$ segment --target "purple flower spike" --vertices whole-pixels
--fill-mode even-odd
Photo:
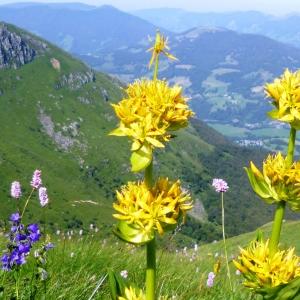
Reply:
[[[11,197],[16,198],[14,199],[18,199],[20,198],[22,194],[21,190],[21,186],[19,182],[18,181],[14,181],[13,183],[12,181],[11,188]]]
[[[214,180],[213,178],[212,186],[214,187],[215,191],[219,193],[223,193],[227,191],[229,188],[229,187],[226,181],[222,179],[215,178]]]
[[[41,186],[42,182],[41,175],[41,170],[35,170],[33,174],[32,180],[31,183],[30,183],[33,188],[37,189]]]
[[[210,272],[208,275],[207,283],[207,287],[211,288],[211,286],[212,288],[214,284],[215,274],[212,272]]]
[[[40,203],[42,207],[46,206],[48,204],[49,200],[47,192],[47,189],[44,187],[40,187],[39,190],[39,197]]]

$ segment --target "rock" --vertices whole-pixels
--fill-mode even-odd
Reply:
[[[50,61],[52,65],[53,68],[59,71],[60,71],[61,65],[60,66],[60,61],[55,58],[51,58]]]
[[[67,87],[71,90],[77,90],[79,89],[86,84],[91,82],[95,82],[95,73],[91,70],[84,72],[74,72],[70,73],[67,75],[63,75],[58,82],[54,88],[59,89],[63,87]]]
[[[1,23],[0,26],[0,69],[7,68],[12,68],[16,69],[30,62],[35,58],[37,54],[36,50],[32,48],[25,38],[13,32],[10,32],[5,24]]]
[[[101,90],[102,96],[107,103],[109,101],[109,97],[106,89],[103,89]]]

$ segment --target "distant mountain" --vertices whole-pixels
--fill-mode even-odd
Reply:
[[[187,93],[192,97],[192,106],[200,118],[212,123],[222,124],[226,124],[232,127],[223,127],[224,132],[239,139],[243,138],[258,139],[267,127],[274,128],[274,124],[266,118],[266,112],[270,110],[270,106],[263,93],[263,85],[282,73],[287,66],[293,70],[300,68],[300,53],[299,49],[259,35],[238,33],[230,30],[219,28],[203,28],[199,27],[171,37],[172,52],[179,58],[179,62],[169,62],[164,59],[161,74],[171,82],[177,82],[185,86]],[[146,52],[147,46],[136,46],[112,51],[108,62],[106,57],[100,57],[84,56],[83,59],[100,69],[110,73],[118,75],[123,79],[132,79],[148,72],[147,59],[150,55]],[[279,138],[286,136],[283,132],[279,133]],[[277,137],[278,133],[273,131],[273,137]]]
[[[118,125],[110,104],[121,99],[122,91],[118,82],[106,75],[95,72],[76,59],[47,42],[13,26],[0,23],[0,123],[1,129],[0,150],[0,215],[2,220],[7,218],[8,213],[15,209],[15,202],[9,199],[9,189],[11,181],[18,180],[22,182],[24,194],[29,191],[28,184],[34,169],[38,168],[42,170],[44,183],[48,188],[51,201],[51,205],[47,212],[47,218],[52,228],[87,226],[91,223],[97,223],[105,232],[112,222],[112,202],[115,196],[115,190],[127,181],[140,178],[139,173],[135,176],[129,173],[129,163],[130,147],[127,140],[108,136],[109,132]],[[229,142],[221,135],[195,118],[188,128],[179,132],[178,136],[167,145],[167,151],[158,152],[159,166],[159,173],[170,178],[181,178],[184,186],[192,192],[196,207],[189,219],[189,224],[185,232],[191,236],[203,240],[212,240],[219,236],[220,212],[219,195],[212,190],[211,183],[213,177],[224,177],[231,186],[226,198],[227,229],[230,235],[250,230],[270,220],[272,212],[251,191],[243,168],[250,160],[261,161],[265,153],[241,148]],[[33,214],[37,214],[38,200],[33,198],[26,218],[31,218]],[[205,221],[199,226],[199,220]]]
[[[109,57],[109,53],[113,50],[147,42],[147,36],[154,33],[157,27],[135,16],[128,14],[108,5],[99,7],[94,7],[76,3],[70,4],[48,4],[29,3],[23,4],[0,6],[0,20],[11,23],[26,29],[52,42],[67,51],[78,54],[82,54],[103,55],[105,52]]]
[[[195,27],[177,35],[161,29],[169,37],[172,50],[179,57],[179,62],[163,62],[162,74],[172,82],[181,82],[192,99],[192,105],[198,116],[207,121],[218,130],[237,141],[241,145],[251,145],[283,150],[287,133],[287,129],[266,119],[265,112],[270,109],[263,93],[263,84],[277,76],[287,67],[296,70],[300,64],[299,50],[295,48],[256,34],[244,34],[223,28],[227,26],[255,32],[251,23],[273,21],[274,17],[255,12],[223,14],[203,14],[201,20],[211,27]],[[145,50],[149,47],[148,35],[154,36],[157,27],[147,21],[120,11],[110,6],[105,6],[98,8],[76,4],[34,4],[30,3],[21,8],[15,7],[0,6],[0,18],[12,22],[40,35],[79,57],[96,69],[118,76],[122,81],[129,81],[148,72],[147,61],[149,57]],[[154,11],[158,19],[167,19],[171,25],[174,17],[187,12],[180,10],[165,10]],[[298,26],[290,26],[285,30],[296,30]],[[236,20],[237,27],[233,27],[232,19]],[[195,18],[191,16],[187,21],[192,22]],[[279,130],[273,131],[274,125]],[[220,24],[222,27],[211,26]]]
[[[74,10],[89,10],[97,8],[96,6],[93,6],[77,2],[73,2],[61,3],[57,2],[51,3],[45,3],[27,2],[19,2],[15,3],[11,3],[2,5],[2,7],[6,7],[13,8],[21,9],[26,7],[39,6],[45,6],[53,8],[57,8],[61,9],[64,8]]]
[[[251,33],[264,35],[282,42],[291,44],[300,48],[300,15],[289,15],[282,17],[277,17],[255,11],[246,11],[222,13],[215,13],[211,12],[207,13],[194,12],[186,11],[181,9],[165,8],[160,8],[156,9],[150,9],[134,11],[131,13],[148,21],[157,26],[162,27],[174,32],[181,33],[194,27],[205,26],[221,27],[244,33]]]

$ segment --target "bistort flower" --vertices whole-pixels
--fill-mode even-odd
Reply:
[[[273,83],[266,84],[265,90],[267,97],[272,98],[272,103],[275,107],[274,111],[269,112],[269,116],[274,119],[284,122],[290,123],[291,126],[297,129],[300,129],[300,70],[293,73],[286,69],[283,75],[279,78],[275,79]]]
[[[18,181],[14,181],[13,183],[12,181],[11,188],[11,197],[16,198],[14,199],[18,199],[20,198],[22,194],[21,190],[21,186],[19,182]]]
[[[270,204],[282,201],[286,201],[293,211],[300,211],[300,163],[296,162],[291,165],[288,163],[286,158],[280,153],[274,155],[269,155],[263,163],[263,169],[261,173],[252,161],[250,164],[250,168],[245,168],[250,182],[254,191],[266,202]]]
[[[180,186],[180,181],[171,182],[166,178],[160,178],[150,191],[145,182],[129,182],[128,185],[122,187],[121,191],[117,191],[117,202],[113,204],[114,209],[118,212],[112,216],[122,221],[119,222],[117,235],[129,242],[134,243],[144,243],[153,239],[155,230],[162,235],[168,227],[172,227],[177,224],[178,217],[185,216],[187,210],[191,209],[192,205],[190,197]]]
[[[152,150],[155,148],[164,148],[164,142],[169,141],[171,137],[170,132],[186,126],[189,118],[193,115],[187,104],[188,99],[183,97],[181,87],[177,86],[170,87],[166,81],[156,80],[150,80],[145,79],[141,80],[137,80],[126,89],[127,96],[117,104],[112,104],[116,114],[120,120],[119,127],[111,132],[110,135],[123,136],[127,136],[133,141],[131,149],[133,153],[131,160],[133,171],[139,171],[147,167],[152,162]]]
[[[48,204],[49,200],[47,192],[47,189],[44,187],[40,187],[39,190],[39,197],[40,203],[42,207],[46,206]]]
[[[256,289],[265,288],[270,288],[289,283],[294,279],[300,277],[300,258],[294,254],[295,249],[293,248],[286,250],[276,252],[272,257],[270,254],[268,241],[253,241],[247,249],[240,249],[240,254],[237,261],[234,261],[236,268],[242,273],[246,280],[245,279],[244,285],[250,288]]]
[[[38,189],[41,185],[42,183],[41,174],[41,170],[35,170],[33,174],[33,175],[30,185],[31,183],[31,185],[34,189]]]

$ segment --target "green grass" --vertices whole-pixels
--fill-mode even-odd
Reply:
[[[127,270],[129,274],[128,280],[136,283],[140,288],[144,287],[145,247],[135,247],[110,236],[105,238],[101,230],[97,233],[90,232],[81,237],[76,231],[70,239],[65,234],[65,239],[62,235],[53,237],[56,247],[49,252],[48,262],[47,299],[87,299],[92,294],[101,278],[106,275],[108,267],[116,272]],[[158,290],[160,295],[164,295],[174,299],[187,300],[197,299],[212,300],[230,299],[230,293],[226,273],[222,241],[203,245],[195,252],[193,243],[185,250],[179,247],[171,240],[163,246],[161,245],[157,256],[158,270]],[[298,254],[300,253],[300,239],[295,239],[295,233],[300,231],[300,222],[288,222],[283,225],[282,240],[282,248],[292,245],[296,246]],[[238,255],[238,246],[246,246],[255,236],[255,231],[226,240],[230,257]],[[241,285],[242,277],[235,274],[235,270],[231,262],[230,264],[235,293],[235,299],[260,299],[253,297],[250,292]],[[27,299],[30,288],[25,278],[31,278],[34,265],[33,258],[25,265],[21,275],[23,279],[21,286],[22,299]],[[210,288],[206,287],[207,274],[213,270],[213,266],[217,261],[221,261],[221,272],[217,275],[214,287]],[[93,299],[110,299],[108,281],[105,280]],[[13,294],[14,282],[11,273],[7,273],[4,281],[6,297]],[[37,283],[38,291],[35,299],[42,299],[44,292],[43,284]],[[270,232],[270,223],[261,228],[267,237]],[[3,278],[3,272],[0,276],[0,283]]]

